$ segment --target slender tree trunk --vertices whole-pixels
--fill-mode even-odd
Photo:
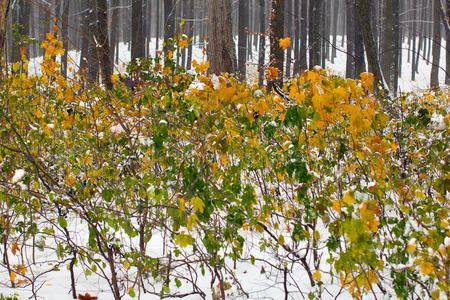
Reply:
[[[307,62],[307,47],[308,29],[307,24],[308,26],[307,18],[308,20],[308,0],[300,0],[301,2],[301,20],[300,24],[301,28],[300,54],[299,61],[300,59],[299,71],[302,72],[308,69]]]
[[[439,70],[440,50],[441,46],[441,33],[440,14],[440,0],[433,0],[433,34],[432,55],[433,57],[431,73],[430,86],[432,88],[439,88],[439,80],[438,76]]]
[[[194,4],[194,0],[189,0],[188,17],[189,20],[187,33],[190,40],[188,45],[187,58],[186,68],[187,70],[191,69],[192,55],[194,39],[194,23],[195,13],[194,8],[195,8]]]
[[[377,88],[375,88],[375,93],[382,97],[391,98],[390,94],[389,89],[385,82],[378,59],[371,27],[370,22],[366,22],[370,19],[370,0],[357,0],[357,9],[360,21],[361,26],[361,30],[363,38],[370,72],[374,74],[375,81],[375,85],[381,87],[383,94],[380,95]]]
[[[293,24],[292,1],[294,0],[286,0],[285,10],[286,12],[286,18],[285,16],[286,21],[285,32],[286,36],[291,38],[292,41],[292,28]],[[290,76],[291,70],[292,50],[292,45],[286,49],[286,68],[285,75],[288,79]]]
[[[248,0],[239,0],[238,11],[238,65],[239,75],[241,79],[244,79],[246,75],[246,68],[247,46],[247,35],[248,27],[249,9]]]
[[[132,7],[131,34],[132,38],[131,45],[131,60],[134,61],[138,58],[144,57],[143,29],[142,4],[142,0],[132,0]]]
[[[165,45],[163,49],[164,49],[164,55],[167,60],[169,51],[173,51],[174,47],[173,46],[173,42],[169,41],[169,39],[173,39],[175,35],[175,15],[176,13],[175,8],[175,4],[174,0],[165,0],[164,3],[164,18],[165,26],[164,41]]]
[[[229,0],[207,0],[208,14],[208,41],[207,52],[210,65],[209,73],[218,74],[223,72],[232,73],[236,70],[235,48],[232,36],[231,7],[231,4]]]
[[[69,0],[64,0],[63,6],[63,10],[61,18],[62,26],[62,31],[61,29],[63,43],[64,53],[62,57],[62,64],[61,66],[62,70],[61,70],[64,77],[67,78],[68,72],[68,53],[70,49],[69,48],[69,12],[70,4]]]
[[[97,12],[98,10],[97,19],[97,25],[98,27],[96,39],[98,58],[99,59],[103,82],[107,90],[111,90],[113,86],[111,80],[112,70],[112,66],[110,58],[110,53],[108,33],[108,19],[107,14],[108,8],[106,0],[97,0]]]
[[[392,84],[392,88],[394,95],[397,95],[398,86],[399,70],[399,63],[402,52],[401,49],[400,23],[400,19],[399,13],[400,5],[399,1],[393,1],[392,13],[393,13],[393,42],[392,46],[393,52],[393,58],[391,70]]]
[[[385,27],[383,39],[383,73],[385,77],[387,83],[391,90],[393,85],[392,76],[393,53],[394,51],[393,47],[394,43],[393,32],[393,2],[397,1],[399,0],[386,0],[386,4],[384,16],[385,20]]]
[[[355,18],[354,17],[354,0],[346,0],[346,11],[347,15],[346,20],[347,42],[347,49],[346,74],[346,78],[355,78],[355,33],[354,22]]]
[[[300,72],[300,10],[299,1],[301,0],[294,0],[294,6],[293,10],[294,10],[293,16],[294,30],[294,44],[293,48],[294,54],[294,58],[293,75],[299,74]]]
[[[273,0],[272,3],[270,30],[270,67],[278,69],[279,73],[279,77],[276,79],[268,82],[268,88],[270,92],[275,82],[282,83],[283,73],[284,52],[279,43],[280,39],[284,37],[284,0]]]
[[[260,32],[259,39],[259,55],[258,60],[259,82],[259,87],[262,87],[264,82],[264,75],[265,47],[266,40],[265,35],[266,28],[265,19],[265,0],[259,0],[259,27],[260,25],[259,32]]]
[[[324,0],[313,0],[313,28],[314,28],[312,40],[312,45],[309,46],[312,48],[312,58],[311,67],[321,64],[321,25],[323,14],[322,8]]]

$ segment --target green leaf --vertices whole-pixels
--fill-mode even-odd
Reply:
[[[113,191],[110,189],[106,189],[102,191],[102,195],[103,199],[107,202],[111,202],[113,195]]]
[[[64,217],[60,216],[58,217],[58,221],[59,225],[63,228],[66,228],[67,226],[67,222]]]
[[[191,204],[192,202],[194,212],[198,212],[203,213],[205,205],[203,201],[198,197],[196,197],[191,199]]]
[[[181,282],[178,278],[175,278],[175,281],[176,285],[178,288],[181,287],[182,283]]]
[[[136,295],[134,290],[135,289],[131,287],[129,290],[129,293],[130,297],[134,298]]]

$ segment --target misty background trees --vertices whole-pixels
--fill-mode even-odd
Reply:
[[[431,65],[430,87],[439,86],[438,74],[443,72],[449,85],[449,65],[450,57],[448,44],[449,30],[449,3],[444,0],[380,0],[376,1],[344,0],[219,0],[94,0],[18,0],[5,2],[2,14],[7,10],[7,22],[2,27],[6,32],[6,58],[8,62],[20,61],[19,47],[26,47],[29,58],[43,56],[43,50],[39,45],[47,33],[56,29],[66,49],[81,52],[80,62],[74,62],[82,69],[86,68],[88,80],[92,81],[108,78],[119,61],[118,47],[122,42],[128,46],[131,61],[141,57],[154,57],[159,49],[166,55],[174,45],[166,42],[181,33],[191,38],[188,47],[182,50],[177,62],[187,69],[191,69],[192,45],[202,49],[208,42],[207,56],[211,64],[211,72],[237,72],[242,80],[249,71],[249,61],[257,62],[261,85],[268,65],[276,66],[285,79],[317,65],[324,67],[330,62],[334,63],[339,50],[347,55],[345,77],[357,78],[361,72],[370,71],[393,92],[397,93],[399,77],[410,73],[412,81],[420,71],[419,60]],[[282,51],[277,43],[280,37],[291,37],[292,44],[286,51]],[[402,69],[404,53],[411,64],[411,70]],[[63,58],[63,73],[67,74],[67,54]],[[446,62],[440,60],[441,52],[445,52]],[[0,45],[4,40],[0,31]],[[161,41],[165,42],[161,50]],[[106,80],[107,87],[111,84]]]

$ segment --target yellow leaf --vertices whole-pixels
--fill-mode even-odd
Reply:
[[[195,212],[200,211],[198,212],[203,213],[205,205],[203,201],[198,197],[196,197],[191,199],[191,204],[193,205],[193,209]]]
[[[318,281],[320,280],[322,276],[319,270],[315,270],[315,271],[312,276],[313,280]]]
[[[16,274],[14,271],[11,271],[10,274],[10,278],[11,282],[15,282]]]
[[[120,79],[119,75],[115,74],[113,75],[111,75],[111,80],[113,84],[115,84],[119,82],[120,80]]]
[[[356,201],[355,199],[350,192],[347,192],[343,200],[345,204],[351,205],[357,202]]]
[[[278,238],[278,243],[281,245],[283,245],[285,240],[284,241],[284,236],[282,235],[281,234]]]
[[[412,240],[408,242],[406,249],[408,253],[414,252],[416,250],[416,246],[415,244],[416,240],[414,239],[412,239]]]
[[[190,236],[183,233],[185,232],[181,232],[181,233],[177,235],[175,239],[175,243],[184,248],[185,247],[189,246],[187,245],[192,245],[194,242],[193,238]]]
[[[291,41],[290,37],[285,37],[287,38],[283,38],[279,40],[279,44],[282,49],[285,50],[289,47],[291,46]]]
[[[192,229],[196,227],[197,227],[198,217],[194,214],[192,215],[190,215],[188,219],[186,224],[186,228],[190,231],[194,230]]]
[[[76,180],[72,175],[67,176],[65,178],[65,182],[67,185],[71,187],[75,184]]]
[[[181,197],[179,200],[179,208],[181,211],[185,211],[185,202],[184,198]]]
[[[123,263],[124,268],[128,270],[129,268],[130,270],[131,265],[129,261],[127,260],[126,259]]]
[[[18,62],[14,63],[13,62],[12,68],[14,72],[17,72],[20,68],[20,63]]]
[[[421,273],[425,276],[431,273],[434,269],[432,263],[428,262],[422,262],[420,267]]]

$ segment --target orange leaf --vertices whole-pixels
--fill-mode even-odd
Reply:
[[[279,70],[278,69],[273,67],[269,67],[268,70],[268,79],[269,81],[274,79],[278,77],[279,73]]]
[[[291,41],[290,37],[285,37],[287,38],[283,38],[279,40],[279,44],[282,49],[285,50],[289,47],[291,46]]]

